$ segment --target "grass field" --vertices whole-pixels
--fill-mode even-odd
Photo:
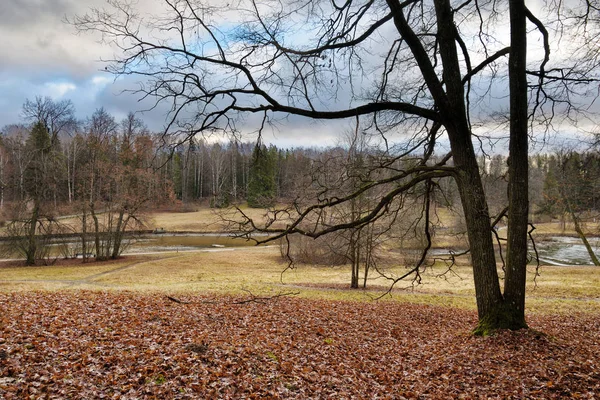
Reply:
[[[154,211],[143,213],[140,217],[147,229],[155,229],[162,228],[170,232],[217,232],[230,231],[235,228],[235,221],[242,221],[242,217],[235,209],[219,209],[211,208],[205,205],[188,206],[185,212],[169,211]],[[534,237],[539,236],[564,235],[577,236],[573,225],[570,221],[562,222],[556,220],[549,222],[536,222],[533,216],[535,228],[533,232]],[[452,228],[458,218],[456,214],[445,208],[435,209],[436,221],[445,228]],[[262,209],[252,208],[240,203],[239,208],[247,217],[251,218],[259,224],[266,220],[266,210]],[[453,236],[445,236],[438,233],[436,239],[436,245],[441,246],[454,245],[458,242],[462,243],[464,239]],[[76,216],[59,217],[60,222],[75,231],[80,231],[81,220]],[[582,224],[583,230],[591,236],[597,236],[600,232],[600,222],[586,222]],[[284,227],[284,221],[274,225],[274,227]],[[5,227],[0,227],[0,233],[5,231]]]
[[[390,282],[375,272],[371,273],[366,290],[349,289],[350,271],[348,266],[331,266],[297,265],[286,271],[287,264],[280,256],[277,246],[227,249],[214,249],[194,252],[128,257],[107,263],[80,263],[76,259],[62,265],[27,267],[6,265],[0,266],[0,291],[75,290],[95,290],[157,292],[182,296],[194,294],[246,294],[250,292],[256,295],[267,296],[283,292],[297,292],[300,297],[325,299],[371,301],[385,292]],[[595,267],[567,267],[545,266],[534,282],[535,268],[530,266],[527,290],[529,313],[558,313],[576,311],[600,312],[600,270]],[[410,280],[398,283],[391,295],[384,298],[416,303],[453,306],[473,310],[475,306],[472,272],[468,266],[457,265],[448,273],[443,265],[429,268],[422,275],[421,283],[417,284]],[[384,271],[392,277],[405,272],[404,267],[390,266]]]
[[[205,207],[198,207],[188,212],[155,212],[147,215],[148,225],[152,228],[163,228],[168,231],[217,232],[228,231],[236,227],[228,221],[242,221],[244,217],[235,210],[231,209],[219,209],[209,208]],[[258,223],[263,223],[265,219],[266,210],[248,207],[240,204],[239,208],[247,217],[251,218]]]
[[[307,265],[298,265],[282,274],[287,265],[281,258],[277,246],[256,248],[216,249],[187,253],[165,253],[160,255],[130,256],[106,263],[81,263],[77,260],[61,261],[55,266],[20,267],[9,263],[0,263],[0,291],[58,290],[71,289],[155,291],[173,293],[271,293],[283,291],[300,291],[299,296],[336,299],[372,300],[387,290],[390,281],[372,271],[365,290],[349,290],[350,270],[347,266],[331,267]],[[534,280],[535,269],[530,267],[527,290],[529,310],[533,312],[553,312],[557,310],[583,309],[598,310],[600,301],[600,269],[593,267],[564,267],[546,266],[541,269],[541,275]],[[445,266],[438,265],[423,272],[420,285],[410,280],[398,283],[392,294],[395,299],[414,302],[455,305],[464,308],[475,308],[472,273],[468,265],[456,265],[451,272],[445,273]],[[146,216],[150,228],[163,228],[168,231],[218,232],[229,228],[223,220],[240,218],[231,212],[214,210],[207,207],[200,207],[189,212],[165,212],[153,213]],[[563,232],[559,223],[536,224],[537,232],[543,234],[558,234]],[[400,260],[388,263],[386,275],[396,276],[405,272]],[[253,219],[262,220],[265,210],[243,207],[243,211]],[[438,210],[438,216],[448,221],[452,216],[443,210]],[[438,243],[449,243],[457,239],[440,237]]]

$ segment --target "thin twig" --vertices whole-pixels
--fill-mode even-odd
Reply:
[[[181,304],[190,304],[190,302],[181,300],[171,296],[167,295],[167,299],[176,303]]]
[[[249,299],[236,301],[232,302],[232,304],[236,304],[259,303],[264,304],[271,300],[277,299],[281,297],[291,296],[295,296],[301,294],[298,291],[294,292],[280,292],[275,295],[262,297],[254,295],[251,291],[244,289],[242,290],[246,292],[251,296]]]
[[[535,254],[536,262],[536,267],[534,277],[534,291],[537,287],[537,277],[542,275],[539,273],[540,267],[540,262],[539,255],[532,233],[536,228],[533,224],[534,223],[529,223],[529,224],[531,228],[528,232],[528,235],[531,241],[533,249]]]

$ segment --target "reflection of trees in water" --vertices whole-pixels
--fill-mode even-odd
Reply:
[[[593,265],[592,261],[589,256],[585,247],[578,238],[572,237],[552,237],[548,240],[537,242],[538,250],[542,263],[554,264],[558,265],[562,264],[571,265]],[[597,251],[600,250],[598,240],[591,240],[592,247]]]

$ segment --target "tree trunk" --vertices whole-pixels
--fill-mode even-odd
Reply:
[[[188,191],[189,167],[188,163],[189,159],[189,146],[185,153],[182,154],[181,161],[181,199],[183,203],[187,203],[188,199]]]
[[[600,266],[600,261],[596,255],[593,249],[581,227],[579,223],[579,219],[575,213],[570,206],[570,205],[567,199],[567,210],[569,214],[570,214],[574,224],[574,228],[579,237],[582,241],[592,261],[595,266]]]
[[[203,198],[204,182],[204,155],[205,154],[201,153],[200,163],[199,176],[199,198]]]
[[[126,227],[127,222],[124,218],[124,213],[125,213],[124,209],[120,209],[119,216],[117,221],[117,225],[114,232],[114,240],[112,252],[111,257],[112,259],[116,259],[119,255],[122,241],[123,233]]]
[[[236,161],[237,149],[237,145],[235,145],[232,141],[231,148],[231,169],[232,191],[232,197],[234,202],[237,201],[237,165]]]
[[[82,233],[81,237],[82,243],[82,255],[83,261],[84,263],[88,260],[87,253],[88,255],[87,246],[87,211],[84,204],[82,216]]]
[[[465,217],[472,261],[478,313],[480,321],[484,320],[488,315],[494,314],[503,301],[496,264],[489,214],[472,144],[469,139],[463,146],[459,146],[455,143],[452,147],[456,166],[458,170],[457,183]]]
[[[105,260],[105,258],[103,254],[101,246],[100,233],[99,221],[95,211],[94,207],[91,203],[90,207],[91,215],[93,219],[94,225],[94,235],[96,254],[96,259],[99,260]]]
[[[19,186],[20,200],[24,200],[25,198],[24,177],[24,166],[23,168],[21,157],[22,156],[20,153],[19,158]]]
[[[472,261],[479,321],[488,320],[504,304],[498,277],[490,223],[489,212],[473,145],[464,100],[464,92],[455,38],[455,28],[452,9],[448,0],[435,0],[440,55],[443,63],[443,76],[446,89],[445,96],[440,83],[435,81],[433,77],[429,77],[431,90],[439,105],[443,124],[447,129],[456,170],[456,180],[465,217]],[[495,325],[492,321],[489,328],[496,329]]]
[[[71,186],[72,190],[72,199],[75,200],[75,196],[76,192],[75,193],[76,183],[76,174],[75,172],[77,168],[77,164],[76,163],[77,159],[76,155],[77,155],[76,145],[74,143],[73,148],[73,162],[71,170],[72,180]]]
[[[352,231],[350,235],[349,251],[351,264],[351,288],[356,290],[359,286],[359,269],[360,261],[358,258],[358,249],[359,245],[355,236],[356,231]]]
[[[39,218],[40,205],[37,199],[34,202],[34,206],[30,220],[28,235],[28,238],[26,254],[26,265],[35,265],[36,259],[37,246],[36,237],[36,230]]]
[[[72,195],[71,178],[70,157],[70,149],[67,145],[66,157],[67,156],[66,164],[67,168],[67,183],[68,195],[68,199],[69,205],[72,201]]]
[[[368,276],[371,265],[373,254],[374,241],[373,240],[373,226],[368,226],[363,229],[366,229],[365,250],[364,274],[363,279],[363,289],[366,289]]]
[[[56,166],[53,161],[52,165],[53,181],[54,185],[53,186],[53,188],[54,211],[57,212],[58,208],[58,179],[56,175]]]
[[[507,260],[504,290],[505,305],[504,309],[509,319],[507,328],[516,329],[526,327],[524,311],[525,307],[525,294],[527,258],[528,202],[528,110],[526,68],[527,33],[526,28],[526,8],[523,0],[510,0],[511,51],[509,58],[510,116],[509,169],[508,195],[509,207],[509,216],[507,250]]]

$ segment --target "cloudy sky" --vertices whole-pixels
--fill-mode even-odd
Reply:
[[[100,37],[89,34],[78,34],[73,26],[66,24],[65,20],[84,13],[93,7],[103,7],[106,0],[0,0],[0,34],[3,39],[0,43],[0,126],[22,122],[21,108],[26,99],[33,99],[37,96],[49,96],[57,100],[70,98],[75,106],[77,119],[84,119],[92,114],[95,109],[103,107],[119,121],[130,111],[144,110],[149,105],[138,102],[138,96],[121,92],[124,88],[131,88],[135,81],[115,80],[113,76],[104,71],[105,65],[101,60],[113,57],[111,48],[98,42]],[[281,129],[273,132],[265,140],[282,146],[303,145],[335,145],[340,132],[352,129],[350,123],[309,121],[298,117],[291,117],[286,121],[282,121]],[[164,108],[140,115],[152,131],[161,131],[165,122]],[[152,12],[158,0],[140,0],[137,4],[143,4],[145,11]],[[506,99],[497,96],[498,103],[506,103]]]
[[[0,0],[0,34],[3,39],[0,44],[0,128],[8,124],[23,122],[20,109],[27,98],[32,100],[37,96],[49,96],[55,100],[70,99],[76,107],[76,117],[82,120],[89,116],[99,107],[103,107],[119,121],[130,111],[142,111],[150,104],[138,103],[139,96],[122,92],[123,89],[130,89],[135,82],[118,79],[103,70],[106,64],[101,61],[113,57],[113,50],[99,42],[99,36],[90,34],[78,34],[73,26],[69,25],[65,20],[84,13],[94,7],[105,7],[105,0]],[[314,144],[314,139],[308,144],[294,139],[298,134],[291,134],[294,128],[273,132],[267,140],[283,145]],[[160,131],[165,125],[164,109],[152,111],[140,115],[152,131]],[[327,135],[327,123],[303,121],[310,130],[321,132],[320,144],[335,144],[334,135]],[[145,10],[152,6],[152,0],[143,0]]]
[[[78,118],[84,118],[92,113],[95,108],[103,106],[116,116],[122,116],[126,111],[119,108],[113,100],[112,77],[102,71],[103,65],[97,60],[111,56],[109,49],[97,43],[93,37],[76,35],[74,29],[62,21],[67,16],[83,12],[100,1],[95,0],[10,0],[0,2],[0,33],[4,39],[0,43],[0,92],[0,126],[21,121],[21,107],[26,99],[32,99],[38,96],[49,96],[55,99],[71,99],[76,107]]]

